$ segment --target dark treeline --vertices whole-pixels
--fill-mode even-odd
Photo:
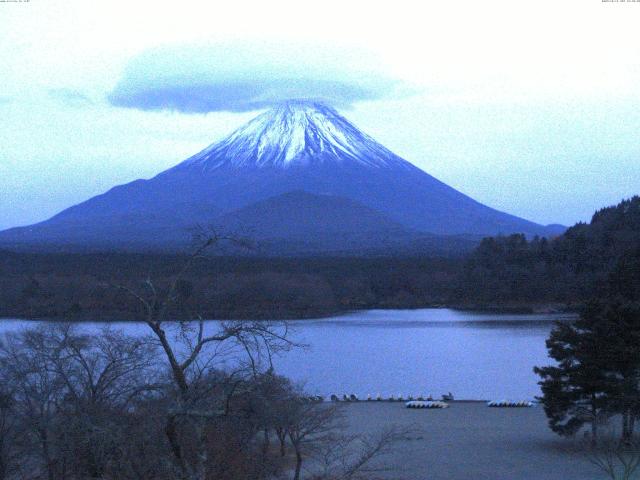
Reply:
[[[640,288],[640,197],[636,197],[596,212],[589,224],[579,223],[554,239],[538,238],[528,239],[522,235],[485,238],[473,252],[464,257],[335,257],[271,258],[211,256],[201,259],[184,279],[182,291],[186,305],[198,305],[204,316],[211,318],[300,318],[326,315],[349,310],[372,308],[413,308],[442,305],[470,308],[526,309],[539,308],[577,308],[589,299],[613,291],[630,298],[637,298]],[[111,286],[116,283],[136,287],[143,278],[152,278],[160,285],[165,284],[185,257],[178,255],[115,253],[21,253],[0,251],[0,317],[86,319],[132,319],[141,317],[140,306]]]
[[[525,265],[542,274],[535,280],[527,279],[525,285],[544,288],[539,294],[547,292],[555,299],[573,298],[581,304],[579,319],[572,323],[557,322],[546,343],[549,354],[556,364],[533,369],[541,378],[542,402],[552,430],[561,435],[573,436],[586,425],[591,426],[589,435],[597,459],[596,464],[608,471],[612,478],[632,478],[631,474],[640,466],[640,443],[634,433],[636,421],[640,416],[640,197],[635,197],[616,206],[597,211],[590,224],[579,224],[568,230],[563,236],[549,242],[538,240],[528,243],[513,237],[505,240],[500,254],[493,257],[503,259],[502,263],[487,263],[502,271],[507,271],[513,280],[518,275],[526,275]],[[621,439],[606,444],[610,454],[602,456],[602,441],[615,430]],[[617,476],[610,459],[620,463],[625,475]],[[526,299],[524,287],[511,284],[512,291]],[[487,240],[478,251],[494,248],[498,245]],[[621,421],[619,430],[610,424],[615,417]]]
[[[640,294],[640,197],[635,197],[619,204],[596,212],[589,224],[580,223],[570,228],[562,235],[554,239],[538,238],[529,241],[522,235],[484,239],[479,246],[466,260],[458,280],[454,297],[462,303],[482,305],[496,305],[508,303],[550,302],[579,305],[592,298],[606,295],[619,294],[629,299],[637,298]]]
[[[347,310],[367,308],[406,308],[445,303],[458,267],[457,260],[436,258],[290,258],[204,257],[195,264],[183,281],[182,290],[187,305],[198,306],[201,313],[209,318],[292,318],[325,315]],[[132,319],[141,317],[140,307],[128,296],[113,288],[112,284],[124,284],[134,288],[147,278],[152,278],[160,285],[165,285],[184,261],[185,256],[120,254],[115,253],[93,254],[45,254],[0,252],[0,317],[87,319]],[[174,312],[178,317],[183,312]]]

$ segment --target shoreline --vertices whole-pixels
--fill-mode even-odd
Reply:
[[[393,425],[410,430],[377,465],[386,468],[380,478],[408,480],[427,478],[431,480],[578,480],[604,478],[598,469],[589,462],[578,441],[559,437],[548,428],[545,414],[541,408],[491,408],[476,402],[455,402],[447,409],[409,409],[396,403],[363,401],[344,405],[341,409],[349,434],[377,435]]]
[[[521,315],[544,314],[579,314],[580,305],[552,304],[545,303],[522,305],[488,305],[466,304],[448,304],[438,303],[418,306],[404,306],[398,305],[390,306],[372,305],[361,308],[355,308],[333,311],[296,311],[286,315],[272,316],[248,315],[226,316],[222,318],[209,318],[205,320],[253,320],[257,321],[316,320],[328,319],[373,310],[391,311],[396,310],[406,310],[410,311],[432,309],[446,309],[464,312],[487,314]],[[91,315],[87,312],[80,315],[67,315],[26,317],[12,316],[0,312],[0,320],[46,321],[79,323],[94,322],[108,323],[125,322],[142,322],[145,318],[105,318],[99,315]]]

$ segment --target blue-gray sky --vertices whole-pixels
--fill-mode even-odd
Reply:
[[[594,210],[640,192],[640,50],[636,32],[640,19],[640,3],[616,3],[587,0],[520,2],[504,1],[412,2],[349,2],[330,0],[315,9],[294,1],[181,2],[135,1],[87,1],[33,2],[0,4],[0,58],[2,86],[0,101],[0,229],[37,222],[120,183],[151,176],[175,164],[232,131],[274,101],[291,97],[321,98],[338,106],[350,120],[389,148],[441,180],[488,205],[542,223],[571,223],[589,219]]]

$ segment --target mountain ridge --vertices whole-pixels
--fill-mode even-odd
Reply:
[[[138,180],[119,186],[63,211],[42,223],[0,232],[0,245],[64,245],[70,248],[92,246],[111,249],[182,248],[189,244],[189,230],[195,224],[210,224],[230,213],[290,192],[305,192],[325,199],[327,214],[332,210],[330,196],[352,201],[402,226],[404,232],[397,235],[409,237],[411,232],[433,235],[484,236],[517,233],[529,235],[552,236],[562,232],[556,227],[546,227],[491,208],[450,187],[392,152],[361,131],[332,108],[315,102],[296,101],[285,103],[261,114],[223,139],[173,167],[147,180]],[[299,205],[292,203],[288,208],[304,224]],[[279,238],[285,239],[300,227],[290,224],[290,231],[283,231]],[[313,244],[313,235],[309,231],[307,240]],[[269,212],[262,212],[267,219]]]

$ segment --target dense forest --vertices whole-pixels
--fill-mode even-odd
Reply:
[[[640,298],[640,197],[636,196],[617,205],[599,210],[594,214],[590,223],[580,223],[570,228],[562,235],[553,239],[535,238],[529,241],[522,235],[484,239],[466,260],[458,277],[454,298],[465,304],[487,305],[492,304],[543,302],[554,302],[572,305],[581,304],[591,298],[618,294],[630,300]]]
[[[411,308],[446,305],[466,308],[527,310],[545,308],[576,308],[589,298],[615,293],[630,299],[640,298],[640,196],[594,213],[591,223],[579,223],[557,238],[527,238],[523,235],[485,238],[467,257],[330,257],[272,258],[209,256],[199,259],[182,282],[180,291],[187,308],[196,308],[207,318],[298,318],[327,315],[343,311],[368,308]],[[0,251],[0,317],[87,319],[132,319],[141,317],[140,307],[117,286],[137,288],[150,278],[161,288],[167,286],[187,257],[178,255],[107,253],[23,253]],[[177,317],[186,313],[175,311]]]
[[[326,315],[342,311],[366,308],[412,308],[428,305],[440,305],[445,303],[458,268],[457,261],[449,259],[408,258],[294,258],[207,257],[198,260],[180,285],[184,304],[210,318],[299,318]],[[117,286],[139,288],[149,277],[161,288],[166,287],[187,257],[125,254],[34,254],[2,252],[0,256],[0,316],[25,318],[112,319],[127,319],[140,318],[140,306]],[[173,312],[177,317],[188,312]]]

